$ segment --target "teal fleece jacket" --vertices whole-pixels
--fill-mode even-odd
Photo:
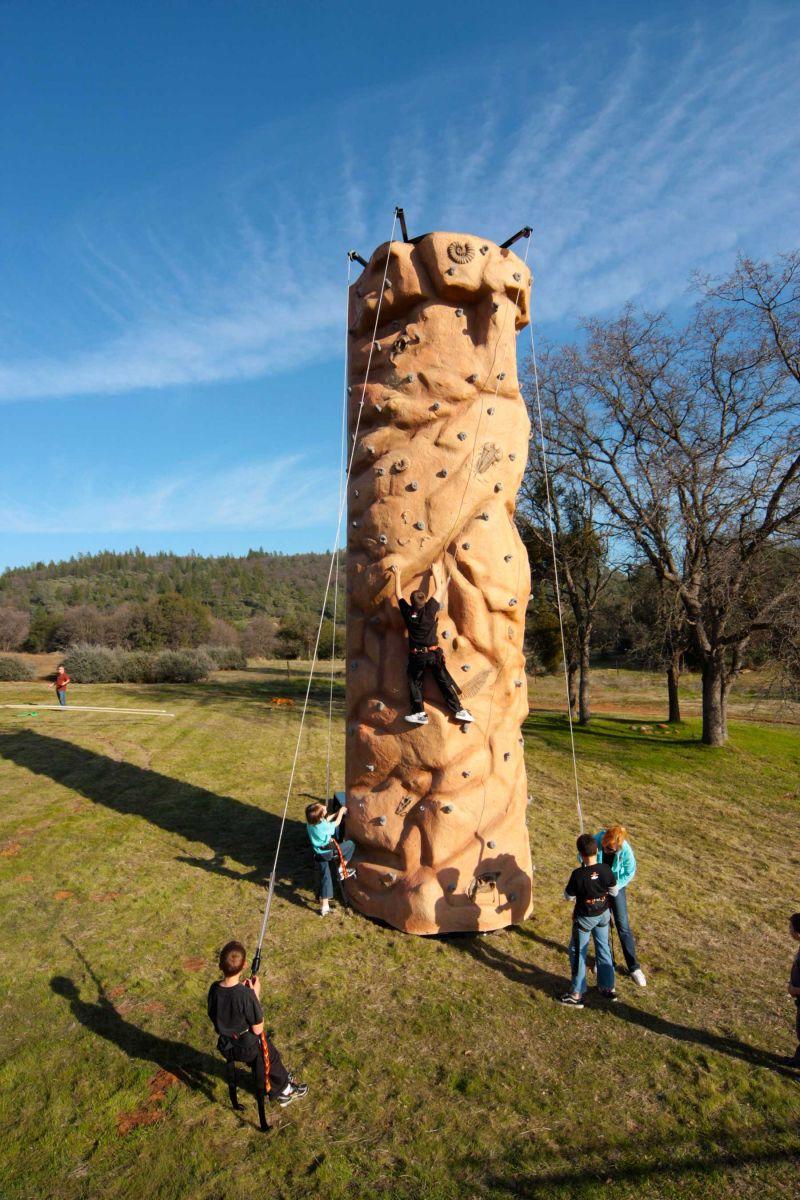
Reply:
[[[626,887],[633,878],[636,871],[636,859],[629,843],[626,839],[617,853],[612,855],[605,854],[602,847],[602,840],[606,832],[604,828],[594,836],[598,847],[598,862],[605,862],[615,874],[620,888]]]

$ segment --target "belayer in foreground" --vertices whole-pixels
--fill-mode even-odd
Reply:
[[[426,591],[416,590],[411,593],[410,603],[403,598],[400,585],[399,568],[394,564],[388,569],[394,577],[396,599],[408,632],[409,659],[407,671],[412,712],[404,717],[411,724],[428,724],[428,717],[424,710],[423,687],[426,671],[432,674],[447,705],[457,721],[465,723],[474,721],[473,716],[462,706],[456,686],[446,667],[443,651],[437,641],[437,617],[442,605],[447,585],[447,579],[443,572],[437,577],[437,565],[433,564],[431,571],[435,586],[434,596],[428,598]]]
[[[218,1035],[217,1047],[227,1063],[226,1073],[231,1102],[234,1110],[243,1110],[238,1101],[236,1078],[236,1062],[251,1066],[261,1129],[265,1133],[269,1128],[266,1119],[264,1100],[266,1093],[283,1108],[307,1094],[309,1086],[296,1081],[284,1065],[276,1047],[264,1030],[263,1013],[260,1001],[260,979],[256,977],[240,982],[247,964],[245,948],[239,941],[230,941],[221,949],[218,966],[224,978],[211,984],[208,994],[208,1013]]]

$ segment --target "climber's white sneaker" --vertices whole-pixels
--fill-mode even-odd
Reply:
[[[405,721],[411,724],[423,725],[428,723],[428,718],[426,712],[421,712],[415,713],[408,714],[404,717]]]
[[[637,968],[629,974],[638,986],[642,987],[646,987],[646,978],[641,968]]]
[[[474,722],[475,719],[468,710],[462,708],[454,714],[456,720],[465,723]]]

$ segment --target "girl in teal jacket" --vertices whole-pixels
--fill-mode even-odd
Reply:
[[[616,824],[600,831],[594,836],[598,849],[598,861],[606,863],[616,876],[619,889],[617,895],[608,898],[629,974],[639,986],[646,987],[646,979],[637,958],[636,945],[629,921],[626,890],[636,871],[636,860],[631,846],[627,838],[627,831],[623,826]]]

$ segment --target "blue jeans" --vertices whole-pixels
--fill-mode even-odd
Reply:
[[[338,855],[335,848],[315,855],[315,863],[319,872],[318,886],[320,899],[329,900],[334,896],[333,881],[330,863],[335,862],[338,871]],[[355,843],[351,840],[345,840],[340,843],[341,854],[347,864],[355,851]]]
[[[66,690],[57,690],[56,694],[58,698],[58,701],[61,706],[66,706]]]
[[[572,971],[571,990],[575,995],[583,995],[586,989],[586,959],[590,940],[594,940],[598,985],[601,989],[610,990],[614,988],[615,976],[609,941],[610,913],[607,911],[596,916],[579,917],[574,919],[569,947],[570,966]]]
[[[635,940],[630,925],[629,920],[625,887],[620,887],[617,896],[609,898],[614,924],[618,934],[627,968],[630,972],[639,969]]]

